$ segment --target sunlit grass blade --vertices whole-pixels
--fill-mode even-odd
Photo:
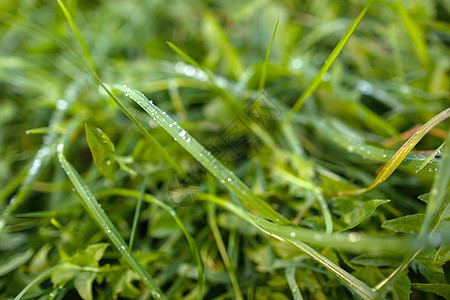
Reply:
[[[144,268],[134,256],[133,254],[128,252],[128,248],[125,242],[115,227],[92,194],[89,189],[73,166],[67,161],[64,155],[64,144],[62,143],[57,146],[57,155],[61,166],[72,183],[79,195],[83,205],[99,227],[111,241],[122,256],[130,266],[140,277],[145,284],[147,286],[151,289],[152,293],[165,299],[165,296]]]
[[[431,190],[430,197],[428,201],[424,217],[415,246],[411,252],[404,260],[400,266],[388,277],[377,285],[376,289],[377,289],[382,297],[393,284],[400,273],[404,271],[425,246],[430,239],[430,235],[435,234],[439,235],[439,239],[444,239],[440,233],[433,233],[433,230],[439,225],[439,221],[434,224],[434,228],[429,228],[433,218],[440,218],[437,214],[438,211],[441,207],[448,208],[450,199],[448,197],[448,189],[450,181],[450,144],[447,143],[443,153],[443,157],[439,164],[437,172],[435,176]],[[447,141],[450,137],[450,131],[447,137]],[[440,211],[444,213],[445,209]]]
[[[123,86],[117,86],[116,88],[122,91],[140,106],[168,133],[210,173],[225,186],[238,196],[246,205],[255,210],[262,216],[267,218],[277,223],[288,224],[291,222],[277,212],[267,203],[254,194],[234,173],[229,170],[221,163],[165,112],[159,108],[149,100],[139,91]]]
[[[329,69],[336,59],[350,38],[351,37],[369,9],[376,0],[370,0],[362,10],[358,16],[347,31],[343,37],[336,46],[312,81],[296,102],[292,108],[288,113],[284,119],[282,124],[282,128],[286,127],[290,122],[292,118],[298,111],[302,106],[309,96],[311,96],[319,86],[324,75]]]
[[[372,189],[387,179],[394,172],[404,159],[407,155],[415,146],[425,135],[429,131],[435,126],[450,116],[450,108],[447,109],[438,114],[431,119],[425,124],[412,136],[408,139],[389,161],[371,184],[366,188],[350,191],[342,191],[338,193],[339,196],[348,195],[355,195],[363,193]]]
[[[279,16],[278,18],[275,27],[269,46],[268,50],[267,50],[265,58],[263,62],[261,73],[261,75],[258,87],[258,92],[260,92],[264,89],[266,80],[267,69],[269,60],[269,58],[273,43],[276,33],[279,24],[280,18]]]
[[[234,267],[231,262],[228,256],[225,245],[221,236],[220,231],[217,225],[217,220],[215,210],[215,204],[209,202],[207,208],[208,219],[208,223],[210,227],[212,232],[221,256],[228,273],[234,290],[236,294],[236,298],[240,300],[244,299],[241,292],[237,278],[235,274]]]
[[[335,120],[331,122],[316,119],[312,124],[317,132],[331,142],[337,145],[346,151],[357,155],[364,159],[381,162],[387,162],[395,155],[396,151],[389,149],[373,145],[366,142],[361,138],[351,136],[345,133],[346,129],[342,123]],[[418,167],[426,160],[425,156],[412,153],[408,153],[405,157],[402,163],[409,166]],[[429,162],[429,168],[437,168],[437,159],[431,158]]]
[[[117,188],[111,188],[113,189],[108,189],[97,192],[96,195],[100,198],[114,195],[117,196],[132,197],[138,199],[142,197],[143,201],[154,204],[158,206],[169,213],[183,232],[187,240],[192,253],[196,260],[198,268],[198,293],[197,298],[199,299],[203,297],[203,292],[205,284],[205,276],[203,268],[203,263],[199,252],[196,245],[195,241],[190,234],[185,226],[182,221],[176,213],[174,209],[165,204],[154,197],[146,193],[141,193],[137,191],[133,190]]]

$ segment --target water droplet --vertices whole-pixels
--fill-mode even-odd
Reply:
[[[189,142],[190,144],[191,138],[187,138],[186,141],[188,144]]]
[[[185,130],[181,130],[178,135],[181,137],[184,137],[186,133],[186,131]]]
[[[62,110],[67,109],[68,105],[69,105],[67,101],[62,99],[61,99],[57,101],[56,105],[57,109],[58,109]]]
[[[122,252],[125,251],[125,246],[121,245],[118,247],[118,250]]]
[[[291,232],[290,235],[291,238],[295,238],[296,234],[293,232]]]
[[[357,242],[361,240],[361,235],[359,233],[355,232],[351,232],[350,234],[349,232],[349,238],[350,242]]]
[[[385,158],[388,156],[385,154],[383,154],[382,157]]]
[[[231,182],[232,180],[229,176],[227,179],[228,182]]]
[[[106,234],[111,234],[111,230],[107,227],[105,229]]]
[[[174,141],[177,141],[176,137],[175,139],[174,137]]]
[[[260,220],[261,219],[257,218],[256,221],[259,222]]]

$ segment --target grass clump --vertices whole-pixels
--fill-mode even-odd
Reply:
[[[165,299],[319,299],[404,299],[410,297],[449,297],[448,280],[449,241],[448,222],[450,170],[448,68],[448,5],[443,1],[344,1],[224,2],[84,1],[20,2],[2,1],[0,82],[2,99],[0,106],[0,195],[1,213],[0,298]]]

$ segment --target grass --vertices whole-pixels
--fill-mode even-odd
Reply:
[[[448,279],[449,241],[448,227],[450,167],[448,69],[447,47],[450,27],[446,22],[450,9],[445,1],[306,1],[300,4],[289,1],[213,2],[96,2],[59,0],[46,3],[3,1],[0,43],[0,94],[0,197],[1,213],[0,298],[145,299],[149,298],[186,299],[387,299],[449,297]]]

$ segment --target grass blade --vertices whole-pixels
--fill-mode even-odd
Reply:
[[[215,204],[209,202],[207,208],[208,219],[208,223],[211,229],[218,248],[223,261],[228,273],[234,290],[236,294],[236,298],[240,300],[244,299],[241,292],[237,278],[235,274],[234,267],[231,262],[228,256],[225,245],[221,236],[219,229],[217,225],[217,220],[215,210]]]
[[[158,108],[153,102],[149,100],[140,92],[134,89],[128,88],[124,86],[117,86],[117,89],[122,91],[140,106],[168,133],[207,170],[219,181],[233,192],[247,205],[263,216],[277,223],[286,224],[290,224],[290,221],[277,212],[267,203],[254,194],[234,173],[229,170],[222,164],[207,150],[199,143],[165,112]]]
[[[261,75],[258,87],[258,92],[260,92],[264,89],[265,85],[267,70],[269,58],[273,43],[278,26],[279,25],[280,17],[278,17],[275,27],[269,46],[268,50],[267,50],[265,58],[262,66]]]
[[[331,244],[341,246],[347,243],[349,249],[356,250],[357,244],[363,247],[367,246],[367,241],[359,235],[343,234],[334,234],[330,235],[316,231],[275,224],[268,222],[248,213],[241,208],[228,201],[222,199],[211,194],[197,194],[199,200],[208,201],[219,205],[230,211],[249,223],[255,226],[267,234],[278,239],[290,244],[308,255],[327,269],[333,274],[344,282],[347,286],[364,299],[374,299],[376,296],[376,292],[364,283],[341,268],[309,246],[302,242],[303,239],[316,242],[314,243]],[[384,243],[387,240],[384,238],[369,244],[374,245],[378,245],[385,249]],[[404,247],[405,244],[403,240],[395,247]],[[391,243],[398,243],[399,239],[393,239]],[[346,238],[347,242],[343,242]]]
[[[350,191],[342,191],[338,193],[339,196],[348,195],[357,195],[363,193],[372,189],[387,179],[394,172],[404,159],[407,155],[424,136],[435,126],[450,116],[450,108],[447,109],[438,114],[421,127],[415,134],[408,139],[389,161],[371,184],[366,188]]]
[[[300,289],[297,283],[295,276],[296,267],[287,267],[285,271],[285,275],[294,300],[303,300],[303,298],[300,292]]]
[[[128,252],[128,248],[126,244],[115,227],[92,194],[89,189],[73,166],[67,161],[64,155],[64,144],[62,143],[57,146],[57,155],[60,163],[67,176],[68,176],[79,195],[83,205],[100,228],[101,228],[133,270],[138,274],[143,281],[152,291],[152,295],[158,296],[164,299],[167,298],[165,296],[144,268],[134,256],[133,254]]]
[[[337,58],[341,51],[355,31],[359,24],[362,20],[369,9],[376,0],[370,0],[363,9],[347,31],[343,37],[336,46],[319,71],[307,88],[296,102],[292,108],[288,113],[282,123],[282,128],[288,125],[295,114],[301,108],[303,104],[309,96],[313,94],[320,84],[323,76],[326,73]]]
[[[129,247],[129,251],[130,253],[134,242],[137,226],[137,224],[139,220],[139,216],[141,211],[142,201],[144,195],[148,177],[146,176],[145,176],[141,186],[140,193],[140,195],[137,201],[132,227],[130,236]]]
[[[169,213],[181,229],[183,232],[187,240],[193,255],[196,259],[198,267],[198,299],[202,298],[205,282],[205,274],[203,269],[203,265],[200,254],[197,248],[196,244],[194,240],[181,220],[173,209],[167,205],[148,194],[137,192],[139,191],[117,188],[110,189],[104,190],[97,192],[97,197],[104,197],[114,195],[118,195],[128,197],[133,197],[138,199],[141,197],[146,202],[154,204],[158,206]]]

